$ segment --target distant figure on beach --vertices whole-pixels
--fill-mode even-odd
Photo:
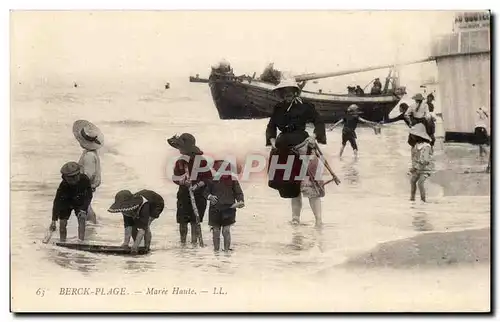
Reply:
[[[230,228],[235,222],[236,212],[236,208],[244,208],[244,195],[236,176],[229,170],[231,165],[223,160],[215,160],[213,168],[217,172],[212,180],[207,182],[207,186],[204,189],[204,196],[210,201],[209,212],[209,226],[212,226],[214,252],[220,251],[220,236],[222,231],[224,251],[231,251],[231,237]],[[223,169],[220,167],[225,164]]]
[[[145,247],[149,252],[152,240],[151,223],[156,219],[158,219],[164,208],[164,199],[157,193],[151,190],[145,189],[133,194],[128,190],[119,191],[115,196],[115,201],[108,210],[108,212],[115,213],[122,213],[124,225],[124,243],[120,246],[128,248],[130,243],[131,237],[134,242],[131,248],[131,253],[137,253],[139,246],[143,239]]]
[[[281,169],[271,172],[268,184],[270,188],[277,190],[281,198],[291,199],[292,217],[292,224],[296,225],[300,224],[300,215],[302,208],[302,195],[307,197],[315,217],[316,227],[322,226],[321,202],[320,198],[324,196],[324,189],[320,188],[313,190],[304,189],[303,180],[295,178],[300,175],[303,162],[299,155],[311,155],[317,143],[326,144],[325,126],[320,116],[312,104],[303,102],[300,96],[301,90],[294,80],[284,80],[272,90],[281,101],[274,106],[273,112],[266,129],[266,146],[271,146],[269,161],[269,168],[273,159],[280,165],[287,164],[288,157],[292,157],[292,165],[291,172],[285,176],[285,170]],[[306,129],[306,123],[314,123],[314,134],[310,137]],[[278,128],[281,133],[277,136]]]
[[[165,85],[165,89],[169,89],[170,87],[170,83],[166,83]]]
[[[174,166],[173,177],[173,182],[179,186],[177,194],[177,209],[176,220],[179,225],[180,239],[182,245],[186,244],[189,223],[191,226],[191,242],[194,246],[198,241],[196,217],[190,195],[190,190],[194,193],[195,205],[197,209],[200,223],[203,221],[203,217],[207,206],[207,202],[201,188],[207,185],[208,181],[212,179],[211,169],[201,171],[203,168],[208,166],[208,161],[202,157],[203,153],[196,145],[195,137],[189,133],[184,133],[179,136],[174,136],[166,140],[170,145],[179,151],[182,157],[177,160]],[[195,157],[202,158],[198,163],[200,168],[194,168]],[[196,170],[196,176],[191,174]]]
[[[373,95],[380,95],[382,92],[382,83],[381,83],[379,78],[375,78],[375,79],[372,86],[370,94]]]
[[[379,125],[374,122],[369,121],[359,116],[360,112],[359,107],[353,104],[348,107],[347,111],[346,116],[337,122],[331,127],[330,126],[330,131],[342,123],[344,124],[342,131],[342,143],[339,155],[341,158],[348,141],[350,143],[354,153],[356,159],[358,155],[358,148],[356,140],[357,139],[356,132],[355,133],[358,123],[361,122],[370,125],[375,128]]]
[[[75,81],[74,83],[74,87],[77,88],[78,86],[78,85]]]
[[[83,149],[79,162],[82,172],[90,179],[92,191],[95,193],[96,189],[101,185],[101,166],[98,151],[104,144],[104,138],[103,134],[97,126],[86,120],[76,120],[73,125],[73,133],[75,138]],[[87,220],[96,224],[97,222],[96,214],[90,205],[87,211]]]
[[[433,100],[434,102],[435,98],[432,92],[428,94],[426,100],[427,105],[429,106],[429,110],[431,113],[434,112],[434,105]]]
[[[431,138],[427,133],[425,126],[421,123],[418,123],[410,129],[410,135],[416,143],[411,150],[411,158],[412,164],[409,173],[411,176],[410,183],[411,193],[410,200],[414,202],[417,188],[417,185],[420,192],[421,201],[426,202],[425,180],[430,176],[433,169],[432,152],[432,148],[430,144]]]
[[[56,221],[60,220],[60,241],[65,243],[67,236],[67,223],[73,211],[78,220],[78,238],[79,242],[83,242],[85,238],[85,226],[88,210],[93,196],[90,179],[85,174],[81,172],[81,168],[79,164],[75,162],[68,162],[62,166],[61,170],[62,180],[58,188],[53,202],[52,219],[50,230],[55,231],[56,227]]]
[[[484,107],[481,107],[476,110],[475,117],[474,141],[474,145],[475,144],[479,146],[479,156],[482,157],[487,154],[487,148],[486,148],[489,144],[490,139],[489,135],[488,126],[490,122],[489,119],[489,114]]]

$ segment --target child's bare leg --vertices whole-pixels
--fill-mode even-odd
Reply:
[[[292,223],[297,224],[300,222],[300,215],[302,207],[302,195],[299,194],[299,196],[291,199],[292,217]]]
[[[318,197],[314,197],[316,198],[309,198],[309,203],[315,217],[315,225],[316,227],[320,227],[322,224],[322,216],[321,199]]]
[[[220,235],[221,231],[220,226],[214,226],[212,227],[213,241],[214,251],[219,251],[220,249]]]
[[[61,219],[60,222],[59,226],[60,230],[60,240],[61,242],[65,242],[67,237],[67,219]]]
[[[418,187],[420,192],[421,200],[424,202],[426,202],[426,195],[425,186],[425,182],[428,176],[424,174],[421,174],[418,180]]]
[[[78,237],[80,241],[83,241],[85,239],[86,221],[86,217],[80,216],[82,217],[78,217]]]
[[[339,158],[340,156],[341,158],[344,151],[346,145],[344,144],[342,144],[339,154]]]
[[[419,176],[418,174],[414,173],[413,172],[410,181],[411,193],[410,200],[413,201],[415,200],[415,196],[417,187],[417,183]]]
[[[188,228],[187,223],[180,223],[179,225],[180,239],[182,244],[186,244],[186,240],[187,238]]]
[[[231,249],[230,250],[231,241],[230,226],[223,226],[222,229],[222,233],[224,240],[224,251],[230,251]]]
[[[190,227],[191,225],[191,242],[194,246],[195,245],[198,243],[198,239],[197,226],[195,222],[191,222]]]
[[[357,139],[351,138],[350,141],[351,146],[353,150],[355,158],[359,157],[358,156],[358,148],[356,140]]]

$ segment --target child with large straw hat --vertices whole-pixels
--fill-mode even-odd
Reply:
[[[411,195],[410,200],[414,202],[416,191],[418,186],[420,193],[421,199],[424,203],[426,199],[425,181],[430,176],[433,169],[432,152],[431,142],[432,138],[427,133],[425,125],[421,123],[416,123],[410,130],[410,135],[416,144],[413,146],[411,151],[412,165],[410,169],[411,178],[410,182],[411,186]]]
[[[82,169],[82,172],[88,176],[91,182],[91,186],[94,192],[101,185],[101,166],[98,151],[104,144],[104,136],[100,129],[92,123],[86,120],[76,120],[73,125],[73,134],[83,149],[82,154],[79,160],[79,163]],[[96,215],[91,206],[90,205],[87,214],[87,220],[92,221],[95,225],[97,222]]]

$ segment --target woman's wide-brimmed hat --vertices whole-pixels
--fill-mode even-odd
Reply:
[[[104,143],[104,135],[97,126],[86,120],[76,120],[73,125],[73,133],[75,137],[82,147],[88,150],[96,150],[102,147]]]
[[[422,101],[424,100],[424,98],[422,94],[420,93],[417,94],[412,97],[413,100]]]
[[[295,81],[296,80],[286,79],[284,80],[283,80],[273,89],[273,93],[274,92],[281,89],[288,88],[293,88],[298,91],[300,92],[301,90],[300,88]]]
[[[167,140],[168,144],[177,149],[182,153],[188,155],[199,154],[203,154],[203,153],[196,145],[196,140],[194,136],[192,134],[188,133],[184,133],[179,136],[175,135]]]
[[[70,177],[73,176],[77,175],[81,173],[81,169],[79,164],[75,162],[68,162],[64,164],[60,170],[61,174],[64,176]]]
[[[134,195],[128,190],[120,190],[115,196],[115,201],[108,210],[108,212],[115,213],[134,211],[140,207],[143,201],[142,197],[138,195]]]
[[[417,123],[410,129],[409,133],[416,136],[423,138],[429,141],[433,141],[427,133],[425,125],[421,123]]]

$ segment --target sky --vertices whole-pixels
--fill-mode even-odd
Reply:
[[[27,82],[42,78],[53,79],[131,78],[140,77],[156,79],[194,75],[208,76],[211,67],[223,58],[230,62],[236,74],[259,74],[269,62],[274,62],[276,68],[296,73],[327,72],[421,59],[429,56],[431,43],[436,35],[451,32],[454,12],[447,11],[217,11],[15,11],[11,15],[11,76],[13,80]]]

